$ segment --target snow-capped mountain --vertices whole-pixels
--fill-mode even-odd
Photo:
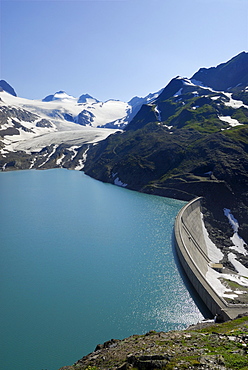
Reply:
[[[221,64],[215,67],[205,68],[201,68],[191,77],[191,81],[200,84],[211,87],[217,91],[232,91],[237,90],[239,91],[247,87],[248,73],[247,75],[248,57],[248,53],[242,52],[231,59],[227,62]]]
[[[130,107],[128,103],[112,100],[105,102],[99,102],[97,99],[93,98],[86,94],[76,98],[68,94],[63,91],[59,91],[53,95],[50,95],[40,101],[39,100],[31,101],[33,100],[17,101],[20,106],[33,112],[33,113],[45,115],[49,119],[62,120],[60,121],[73,122],[85,126],[98,127],[102,127],[121,128],[121,126],[127,124],[127,117],[130,110]]]
[[[83,170],[88,175],[99,180],[143,192],[186,200],[196,197],[203,197],[204,216],[211,225],[212,233],[218,246],[224,253],[223,261],[229,269],[235,270],[238,260],[247,267],[247,256],[237,251],[236,257],[230,257],[228,249],[230,242],[225,236],[229,226],[222,209],[232,209],[232,214],[240,216],[240,235],[244,240],[248,240],[248,226],[247,222],[248,208],[247,198],[248,192],[248,53],[241,53],[227,62],[215,67],[201,69],[190,78],[177,77],[172,79],[165,88],[144,98],[133,98],[128,103],[112,100],[101,102],[86,93],[76,98],[62,91],[35,101],[16,97],[10,85],[2,83],[0,93],[0,166],[1,170],[64,168]]]
[[[3,157],[8,157],[9,153],[21,151],[27,153],[38,152],[49,146],[58,146],[62,144],[69,146],[95,142],[104,138],[117,130],[113,129],[104,129],[92,127],[94,125],[81,125],[73,121],[73,117],[82,120],[81,115],[83,107],[77,103],[76,99],[65,94],[54,94],[58,99],[47,102],[36,100],[30,100],[14,96],[3,90],[0,93],[0,152]]]
[[[40,100],[31,100],[17,97],[13,88],[3,79],[0,83],[0,157],[0,167],[24,168],[62,166],[73,168],[82,168],[82,157],[90,144],[97,142],[120,130],[134,131],[144,127],[149,123],[155,123],[161,125],[172,133],[176,130],[184,127],[188,127],[203,131],[228,130],[233,127],[246,124],[248,113],[248,79],[247,66],[248,53],[241,53],[227,62],[215,67],[201,69],[189,79],[180,77],[173,78],[167,86],[155,93],[150,94],[143,98],[135,97],[128,102],[113,100],[101,102],[88,94],[83,94],[77,98],[63,91],[59,91]],[[41,153],[30,162],[30,158],[23,164],[20,159],[24,154]],[[78,157],[77,155],[83,145],[85,150]],[[220,85],[224,78],[225,86]],[[39,165],[36,159],[40,156]],[[21,151],[21,155],[13,154]],[[205,121],[204,127],[199,126]]]
[[[150,103],[144,104],[130,123],[125,128],[125,130],[136,130],[142,128],[149,122],[159,122],[170,130],[180,128],[188,124],[190,121],[196,123],[207,119],[207,114],[219,124],[219,129],[223,130],[246,123],[248,115],[248,87],[235,92],[228,91],[217,91],[209,87],[202,85],[201,82],[191,79],[176,77],[166,86],[158,97]],[[226,126],[222,126],[225,122]]]
[[[5,80],[0,80],[0,91],[5,91],[14,96],[18,96],[17,95],[15,91],[12,86],[8,84]]]
[[[204,119],[202,108],[204,105],[206,110],[211,110],[212,118],[220,122],[219,129],[223,130],[246,123],[248,114],[248,53],[242,52],[230,60],[216,67],[202,68],[190,78],[186,78],[178,76],[172,79],[166,87],[160,91],[159,95],[151,101],[143,104],[133,119],[125,128],[125,130],[136,130],[143,127],[149,122],[155,122],[157,121],[171,129],[184,126],[189,122],[199,122]],[[222,128],[221,123],[228,124]]]
[[[248,209],[248,53],[242,53],[229,61],[211,69],[206,69],[190,78],[176,77],[162,90],[158,97],[151,102],[144,104],[132,120],[125,128],[121,134],[117,133],[108,137],[89,149],[84,169],[86,174],[99,180],[134,190],[188,201],[196,197],[202,197],[202,210],[214,240],[223,253],[223,266],[238,272],[235,260],[248,267],[247,256],[237,251],[233,260],[229,251],[231,231],[224,214],[223,209],[231,209],[234,217],[239,219],[240,225],[239,231],[243,240],[248,240],[248,227],[247,223]],[[231,245],[232,251],[236,249]]]
[[[128,118],[129,123],[130,122],[140,109],[143,104],[146,104],[151,103],[160,95],[163,90],[163,88],[157,92],[148,94],[148,95],[142,98],[137,96],[134,97],[127,103],[132,107],[131,112]]]
[[[99,100],[98,100],[94,98],[88,94],[84,94],[79,97],[77,102],[80,104],[80,103],[84,104],[82,103],[99,103]]]
[[[41,100],[32,100],[20,98],[10,92],[12,88],[6,83],[4,84],[9,87],[3,88],[0,97],[2,97],[2,102],[8,105],[12,105],[31,112],[51,121],[56,125],[63,122],[71,122],[85,126],[116,129],[119,128],[123,129],[137,112],[143,104],[152,101],[157,97],[159,93],[151,94],[144,98],[133,98],[128,103],[117,100],[109,100],[105,102],[101,102],[88,94],[84,94],[77,98],[67,94],[65,91],[59,91],[52,95],[47,96]],[[2,94],[8,92],[11,96]],[[13,95],[16,98],[13,100]]]
[[[247,147],[248,121],[248,53],[242,53],[218,67],[204,69],[204,75],[212,75],[209,79],[196,80],[197,74],[193,75],[192,79],[180,77],[173,78],[155,99],[143,105],[136,115],[126,127],[121,135],[116,134],[109,137],[97,146],[90,149],[85,167],[85,173],[105,182],[115,183],[116,179],[130,189],[155,192],[168,196],[175,195],[184,197],[188,194],[197,196],[206,195],[203,187],[207,186],[209,193],[214,194],[209,189],[220,186],[221,181],[235,193],[240,193],[246,200],[247,188],[243,185],[248,183],[247,169],[248,163]],[[220,91],[214,89],[214,84],[220,84],[223,77],[223,69],[226,73],[225,82],[226,88]],[[242,65],[242,74],[238,72]]]
[[[104,139],[109,135],[125,127],[142,105],[145,102],[153,101],[158,94],[150,94],[145,98],[137,98],[133,99],[128,103],[116,100],[109,100],[105,102],[101,102],[88,94],[83,94],[78,98],[69,95],[64,91],[59,91],[52,95],[47,96],[41,100],[33,100],[17,97],[15,91],[6,81],[2,80],[0,87],[0,155],[8,157],[8,154],[20,151],[27,153],[36,152],[40,151],[49,146],[56,146],[63,145],[74,148],[72,152],[74,156],[75,145],[78,147],[87,143],[91,143]]]

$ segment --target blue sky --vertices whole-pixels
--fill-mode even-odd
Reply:
[[[144,96],[163,87],[175,76],[191,77],[200,67],[211,67],[226,61],[242,51],[248,51],[248,0],[242,0],[82,0],[75,1],[45,0],[21,1],[1,0],[1,10],[0,78],[9,82],[15,89],[19,96],[34,99],[39,99],[63,89],[69,94],[77,97],[84,93],[88,93],[98,99],[104,101],[112,98],[127,101],[134,96]]]

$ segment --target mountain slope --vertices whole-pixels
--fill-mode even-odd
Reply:
[[[192,76],[192,80],[200,81],[204,85],[211,87],[218,91],[232,91],[236,89],[241,90],[247,86],[248,74],[247,70],[248,60],[248,53],[243,52],[232,58],[230,61],[221,64],[216,67],[206,68],[202,68]]]
[[[120,340],[112,339],[102,344],[98,344],[93,352],[85,356],[73,365],[64,367],[59,370],[74,370],[75,368],[79,370],[92,369],[98,370],[113,369],[135,369],[139,370],[150,369],[206,369],[225,370],[229,369],[244,370],[248,368],[247,348],[248,342],[248,317],[242,317],[235,320],[220,324],[216,324],[209,322],[199,324],[182,331],[160,332],[151,331],[143,335],[136,335]]]
[[[76,107],[73,96],[69,99],[65,94],[59,94],[59,99],[50,102],[32,101],[13,96],[5,91],[0,91],[0,168],[4,170],[40,168],[66,167],[82,169],[84,161],[84,153],[87,149],[90,143],[94,143],[105,138],[116,130],[96,128],[89,126],[80,125],[63,117],[68,114],[67,107]]]
[[[241,73],[232,74],[232,86],[240,85],[240,89],[217,91],[212,88],[212,75],[203,82],[207,87],[197,83],[194,79],[190,80],[185,78],[176,77],[166,86],[155,100],[148,104],[143,105],[131,122],[127,125],[123,133],[116,133],[88,151],[85,166],[85,172],[91,176],[103,181],[114,183],[132,189],[159,195],[189,200],[196,196],[204,196],[205,221],[212,224],[212,237],[223,249],[223,242],[228,242],[225,234],[232,233],[223,212],[223,208],[230,208],[240,223],[240,232],[244,239],[248,240],[248,226],[247,221],[248,209],[248,107],[246,103],[248,96],[248,63],[245,63]],[[239,70],[240,63],[247,60],[247,53],[242,54],[214,69],[215,81],[222,81],[224,72]],[[214,235],[220,235],[218,241]],[[230,79],[227,84],[230,88]]]
[[[105,138],[117,129],[126,125],[139,109],[143,102],[153,101],[159,93],[151,94],[144,98],[135,97],[128,103],[115,100],[109,100],[105,102],[99,101],[88,94],[83,94],[78,99],[60,90],[53,95],[49,95],[42,100],[30,100],[17,97],[12,87],[2,80],[3,87],[0,91],[0,167],[4,170],[8,169],[66,167],[82,169],[85,159],[84,154],[89,145]]]
[[[190,79],[179,77],[173,78],[165,88],[154,94],[150,94],[145,98],[134,98],[128,103],[111,100],[103,103],[86,94],[77,99],[61,91],[45,98],[45,101],[32,101],[15,97],[5,91],[0,91],[0,166],[2,170],[27,169],[67,168],[81,170],[96,179],[142,192],[186,200],[201,196],[205,223],[211,238],[223,254],[222,263],[230,270],[238,269],[230,257],[230,249],[235,249],[232,253],[248,277],[248,248],[244,240],[248,240],[248,74],[247,53],[242,53],[227,62],[213,68],[201,70]],[[236,249],[233,240],[233,229],[223,209],[229,209],[239,224],[239,241],[242,245],[242,251]],[[123,127],[123,130],[109,129],[105,127]],[[127,124],[134,111],[138,111],[131,121]],[[205,77],[198,81],[199,74]]]
[[[47,97],[41,101],[32,101],[15,97],[4,91],[0,92],[1,104],[0,134],[3,138],[0,142],[1,153],[0,166],[5,169],[62,167],[84,169],[87,174],[100,180],[124,186],[131,189],[172,197],[187,199],[197,196],[205,196],[206,217],[219,220],[223,225],[223,233],[227,225],[224,219],[222,207],[230,207],[241,223],[241,233],[248,237],[247,212],[247,173],[248,81],[248,72],[247,53],[242,53],[227,62],[213,68],[200,70],[191,79],[176,77],[163,89],[144,98],[134,98],[128,103],[111,100],[103,103],[86,94],[77,99],[61,91]],[[106,127],[123,127],[124,131],[106,131]],[[222,80],[226,83],[221,92],[213,88],[219,89]],[[201,76],[205,76],[200,83],[195,80]],[[126,124],[136,110],[137,114]],[[91,145],[98,140],[99,145]],[[112,132],[116,134],[107,137]]]
[[[12,86],[11,86],[4,80],[0,80],[0,90],[1,90],[5,91],[14,96],[18,96],[17,95],[15,91]]]

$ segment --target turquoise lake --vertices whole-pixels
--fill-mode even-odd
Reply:
[[[176,263],[172,243],[172,233],[175,217],[179,210],[185,203],[181,201],[138,193],[91,179],[81,172],[57,169],[42,171],[34,170],[0,173],[0,202],[1,206],[0,239],[1,250],[0,321],[1,351],[0,365],[2,369],[28,370],[56,370],[63,366],[72,364],[88,353],[93,351],[97,344],[113,338],[120,339],[135,334],[144,334],[150,330],[165,331],[184,328],[203,319],[202,315],[187,290]]]

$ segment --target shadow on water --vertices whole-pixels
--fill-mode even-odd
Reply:
[[[174,231],[173,229],[172,238],[172,248],[174,259],[180,275],[185,285],[196,305],[205,319],[212,319],[213,315],[207,307],[199,295],[191,282],[185,272],[179,259],[178,255],[176,251],[174,236]]]

